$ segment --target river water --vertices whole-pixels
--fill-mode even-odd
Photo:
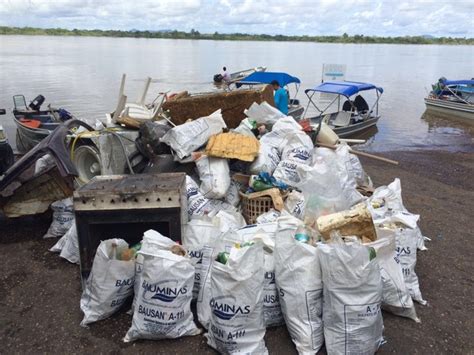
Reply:
[[[424,98],[431,83],[442,76],[452,79],[468,79],[474,76],[474,46],[396,45],[372,44],[341,44],[181,40],[78,37],[0,36],[0,108],[7,108],[7,116],[0,116],[0,123],[6,128],[10,141],[14,146],[15,128],[12,119],[13,94],[24,94],[28,102],[41,93],[55,106],[65,108],[80,118],[90,120],[101,117],[115,108],[122,73],[127,73],[128,78],[125,90],[130,99],[138,98],[144,84],[144,79],[149,76],[154,79],[149,91],[149,99],[153,99],[159,91],[185,91],[198,92],[215,90],[211,79],[225,64],[230,72],[257,66],[267,66],[267,71],[283,71],[299,77],[302,83],[298,98],[306,103],[304,91],[320,82],[323,63],[337,63],[347,65],[346,80],[373,82],[385,89],[380,102],[381,119],[376,129],[367,133],[368,140],[363,149],[373,151],[412,149],[446,149],[454,151],[468,151],[473,149],[473,126],[459,121],[425,114]]]

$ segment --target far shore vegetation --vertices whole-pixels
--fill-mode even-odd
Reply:
[[[212,34],[205,34],[193,29],[189,32],[174,30],[148,31],[132,30],[127,31],[113,30],[101,30],[95,29],[91,30],[77,29],[70,30],[58,28],[11,27],[0,26],[0,35],[40,35],[63,36],[83,36],[106,37],[150,38],[179,39],[218,40],[259,41],[280,41],[303,42],[336,43],[373,43],[396,44],[425,44],[470,45],[474,45],[474,38],[442,37],[435,37],[427,35],[421,36],[403,36],[391,37],[352,35],[345,33],[341,35],[327,36],[312,36],[302,35],[300,36],[234,33],[226,34],[216,32]]]

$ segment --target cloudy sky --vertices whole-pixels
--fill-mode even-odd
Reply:
[[[212,33],[216,31],[223,33],[236,32],[276,34],[318,35],[341,34],[345,32],[350,34],[379,35],[423,35],[469,37],[474,37],[474,0],[371,0],[183,0],[0,0],[0,25],[43,27],[55,27],[89,29],[133,29],[148,30],[175,29],[188,31],[193,28],[205,33]]]

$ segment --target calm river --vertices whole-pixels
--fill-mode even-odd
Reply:
[[[128,78],[125,90],[130,99],[134,99],[142,89],[144,79],[150,75],[154,80],[149,92],[150,100],[160,91],[213,91],[212,78],[225,64],[230,72],[257,66],[267,66],[267,71],[284,71],[301,78],[302,84],[298,97],[304,102],[304,90],[320,82],[323,63],[345,64],[347,68],[346,79],[371,82],[383,87],[384,93],[379,104],[382,118],[363,149],[374,151],[405,149],[447,149],[457,151],[473,150],[473,126],[443,118],[424,115],[425,108],[423,99],[431,83],[444,76],[450,79],[469,79],[474,76],[474,46],[382,45],[332,44],[277,42],[255,42],[74,37],[10,36],[0,36],[0,108],[7,108],[7,116],[0,116],[0,122],[6,129],[11,142],[14,146],[15,127],[12,121],[12,95],[24,94],[28,102],[39,94],[44,94],[47,102],[56,107],[63,107],[82,119],[94,119],[115,108],[121,75],[127,72]]]

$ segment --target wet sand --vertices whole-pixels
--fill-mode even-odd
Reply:
[[[387,157],[401,161],[399,166],[393,166],[363,158],[363,165],[377,186],[390,183],[396,176],[401,179],[405,206],[413,213],[421,214],[420,224],[423,234],[433,239],[427,245],[428,251],[418,252],[418,261],[416,271],[420,279],[421,291],[428,302],[427,306],[416,305],[417,311],[422,323],[384,313],[385,336],[387,343],[380,349],[380,353],[415,354],[465,354],[474,352],[472,309],[474,309],[473,292],[472,259],[474,248],[471,237],[474,229],[474,153],[452,153],[436,151],[400,152],[384,153]],[[40,239],[50,224],[50,215],[5,222],[0,220],[0,242],[2,251],[0,285],[0,342],[5,353],[36,353],[40,352],[57,353],[71,352],[78,353],[94,352],[115,353],[150,353],[169,354],[188,353],[211,354],[216,353],[207,346],[203,336],[160,341],[141,341],[131,344],[124,344],[121,340],[130,326],[131,317],[123,312],[86,328],[79,327],[82,316],[79,306],[80,293],[79,268],[47,251],[56,241]],[[290,354],[297,353],[284,326],[266,331],[266,344],[271,354]]]

